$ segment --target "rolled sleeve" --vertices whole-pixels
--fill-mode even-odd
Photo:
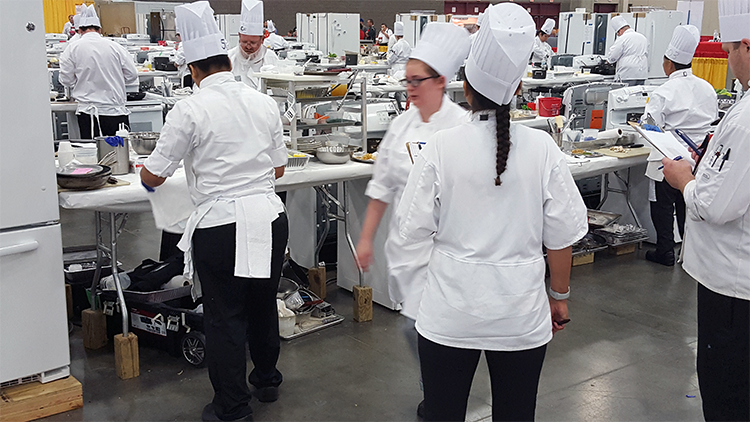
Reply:
[[[68,87],[74,87],[77,81],[75,73],[75,64],[72,55],[73,48],[70,46],[65,50],[64,50],[60,57],[60,65],[59,80],[62,85]]]
[[[288,151],[283,139],[283,128],[279,111],[274,100],[268,99],[272,102],[271,107],[270,119],[271,125],[271,133],[273,148],[271,152],[271,157],[273,166],[276,167],[286,166],[288,162]]]
[[[176,104],[174,108],[168,115],[155,149],[149,156],[144,163],[144,167],[150,172],[156,176],[165,178],[171,176],[176,170],[188,151],[192,143],[193,135],[196,129],[194,120],[190,118],[190,109],[182,102]]]
[[[560,161],[552,168],[545,192],[543,228],[543,242],[548,249],[557,250],[570,246],[587,234],[588,226],[587,209],[571,175],[564,161]]]

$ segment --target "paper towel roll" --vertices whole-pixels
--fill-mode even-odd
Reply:
[[[616,139],[622,136],[624,134],[623,133],[622,129],[617,128],[619,129],[613,129],[599,132],[596,139]]]

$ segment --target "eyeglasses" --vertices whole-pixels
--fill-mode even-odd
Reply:
[[[421,84],[423,82],[430,79],[435,79],[441,77],[438,75],[436,76],[431,76],[423,78],[417,78],[409,80],[408,79],[404,79],[400,80],[400,84],[405,87],[409,86],[409,85],[415,88],[419,87]]]

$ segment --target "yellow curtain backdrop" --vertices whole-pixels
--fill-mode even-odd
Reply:
[[[699,57],[693,57],[692,64],[693,74],[709,82],[715,89],[719,90],[726,87],[727,69],[728,64],[727,59],[721,58]]]
[[[82,0],[43,0],[43,5],[45,24],[45,33],[62,33],[65,24],[68,20],[69,15],[75,14],[75,6],[85,2]],[[93,0],[88,2],[93,5]]]

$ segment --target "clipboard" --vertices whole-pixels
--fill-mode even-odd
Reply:
[[[426,143],[421,141],[415,141],[411,142],[407,142],[406,147],[409,154],[410,159],[413,165],[415,162],[416,158],[418,158],[420,152]]]
[[[689,159],[690,157],[688,151],[671,132],[655,132],[645,130],[635,123],[629,122],[632,127],[662,155],[671,159],[674,159],[680,156],[684,159]],[[685,151],[676,152],[679,150],[683,150]],[[688,160],[692,162],[692,159]]]

